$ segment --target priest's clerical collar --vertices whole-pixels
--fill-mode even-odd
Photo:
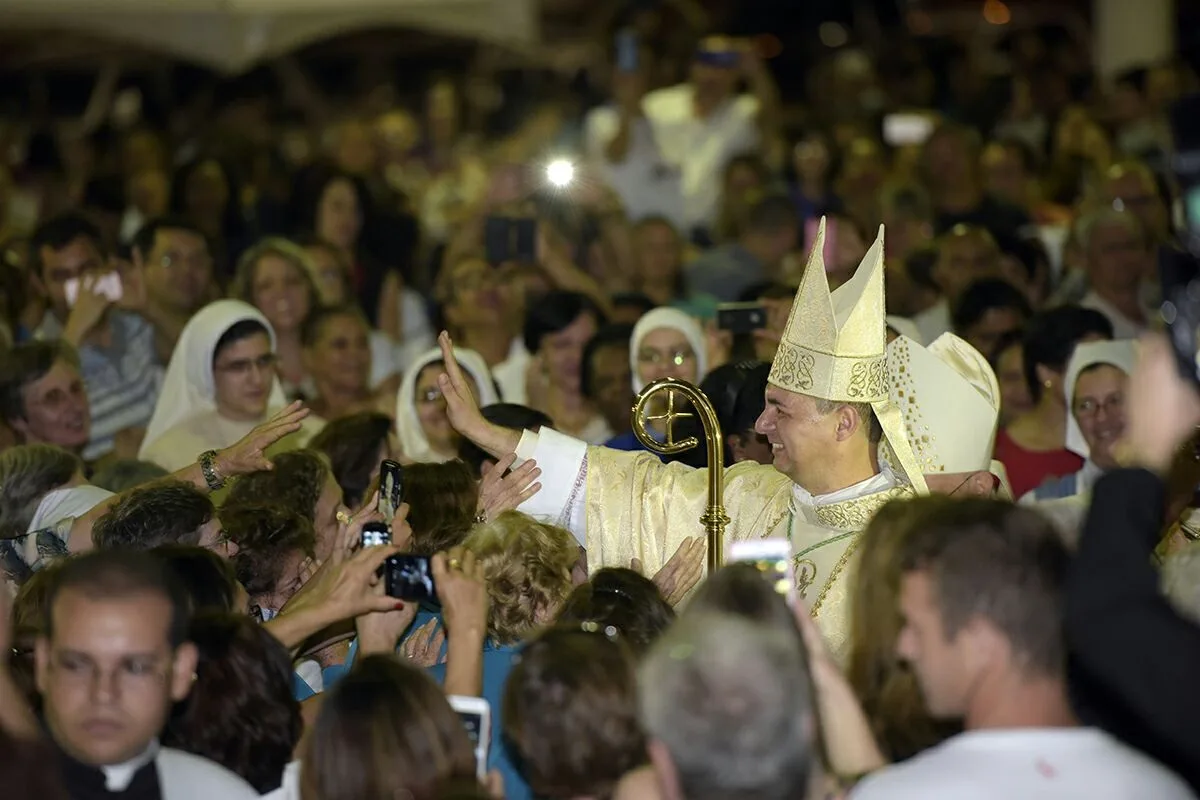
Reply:
[[[145,751],[128,761],[115,765],[99,767],[105,777],[106,789],[111,792],[123,792],[128,788],[134,777],[141,768],[155,759],[161,746],[156,738],[150,744]]]
[[[865,480],[848,487],[829,493],[815,496],[798,484],[793,484],[792,503],[793,514],[801,506],[817,507],[857,499],[861,497],[890,489],[899,483],[894,472],[889,464],[881,459],[879,463],[880,472]]]

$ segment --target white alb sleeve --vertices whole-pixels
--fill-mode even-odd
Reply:
[[[516,449],[517,465],[533,458],[541,472],[539,481],[542,485],[540,491],[520,506],[518,510],[544,521],[564,527],[571,531],[581,546],[586,546],[586,528],[584,511],[587,443],[543,427],[540,432],[524,431]]]

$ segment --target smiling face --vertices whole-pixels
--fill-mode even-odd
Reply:
[[[316,234],[323,239],[348,252],[355,248],[362,225],[361,210],[357,193],[353,184],[347,179],[335,179],[327,184],[318,203],[316,218]]]
[[[324,319],[316,340],[305,352],[305,362],[309,373],[318,384],[329,384],[346,391],[366,392],[368,388],[371,365],[371,354],[367,324],[358,316],[351,314],[340,314]]]
[[[27,443],[45,443],[57,445],[69,450],[80,450],[90,439],[90,410],[87,393],[81,376],[76,368],[61,359],[56,361],[44,376],[27,384],[22,390],[24,417],[13,421],[14,429],[19,432]]]
[[[414,400],[418,419],[423,433],[431,448],[436,452],[442,454],[452,454],[456,452],[458,437],[450,423],[446,411],[446,402],[438,384],[438,377],[445,371],[441,360],[424,366],[417,377],[414,393]],[[472,375],[464,370],[464,374],[478,403],[479,392]]]
[[[642,382],[646,384],[659,379],[669,377],[685,380],[694,383],[698,380],[698,364],[697,355],[686,337],[682,332],[672,328],[658,328],[650,331],[642,337],[637,350],[638,375]]]
[[[261,421],[267,410],[271,389],[276,376],[275,369],[276,360],[271,348],[269,338],[264,331],[225,345],[214,356],[213,368],[216,406],[221,416],[238,421]]]
[[[280,335],[297,331],[310,310],[312,301],[309,286],[300,268],[287,259],[275,254],[266,254],[259,260],[254,270],[251,295],[253,304],[265,315],[276,332]]]
[[[1124,434],[1126,425],[1125,396],[1129,378],[1123,371],[1112,365],[1102,364],[1080,373],[1076,381],[1072,412],[1088,445],[1091,459],[1103,469],[1111,469],[1119,466],[1112,452],[1114,446]]]
[[[173,702],[187,697],[197,654],[190,644],[173,649],[168,638],[173,609],[167,598],[150,592],[99,600],[76,589],[66,589],[54,601],[52,638],[38,640],[36,654],[38,687],[42,695],[45,719],[55,741],[71,756],[92,766],[116,765],[139,755],[160,732]]]
[[[816,398],[785,390],[769,383],[766,392],[766,405],[755,426],[755,432],[766,436],[772,450],[774,467],[805,489],[816,485],[811,479],[825,467],[820,461],[838,440],[838,421],[836,413],[821,414]]]

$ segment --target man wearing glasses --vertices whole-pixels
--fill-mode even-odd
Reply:
[[[53,579],[47,601],[43,635],[36,642],[36,681],[42,697],[45,728],[58,754],[55,765],[70,797],[100,797],[110,794],[136,800],[258,797],[256,792],[240,778],[219,765],[187,753],[160,747],[157,739],[173,704],[187,697],[197,665],[197,649],[186,641],[189,614],[184,592],[170,580],[164,566],[149,554],[117,550],[88,553],[65,563]]]

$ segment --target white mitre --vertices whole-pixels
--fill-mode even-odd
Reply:
[[[960,337],[946,332],[926,348],[903,335],[888,344],[887,358],[892,401],[901,411],[909,442],[923,474],[990,472],[999,479],[1001,494],[1011,497],[1004,466],[992,458],[999,418],[1001,397],[998,381],[986,358]]]

